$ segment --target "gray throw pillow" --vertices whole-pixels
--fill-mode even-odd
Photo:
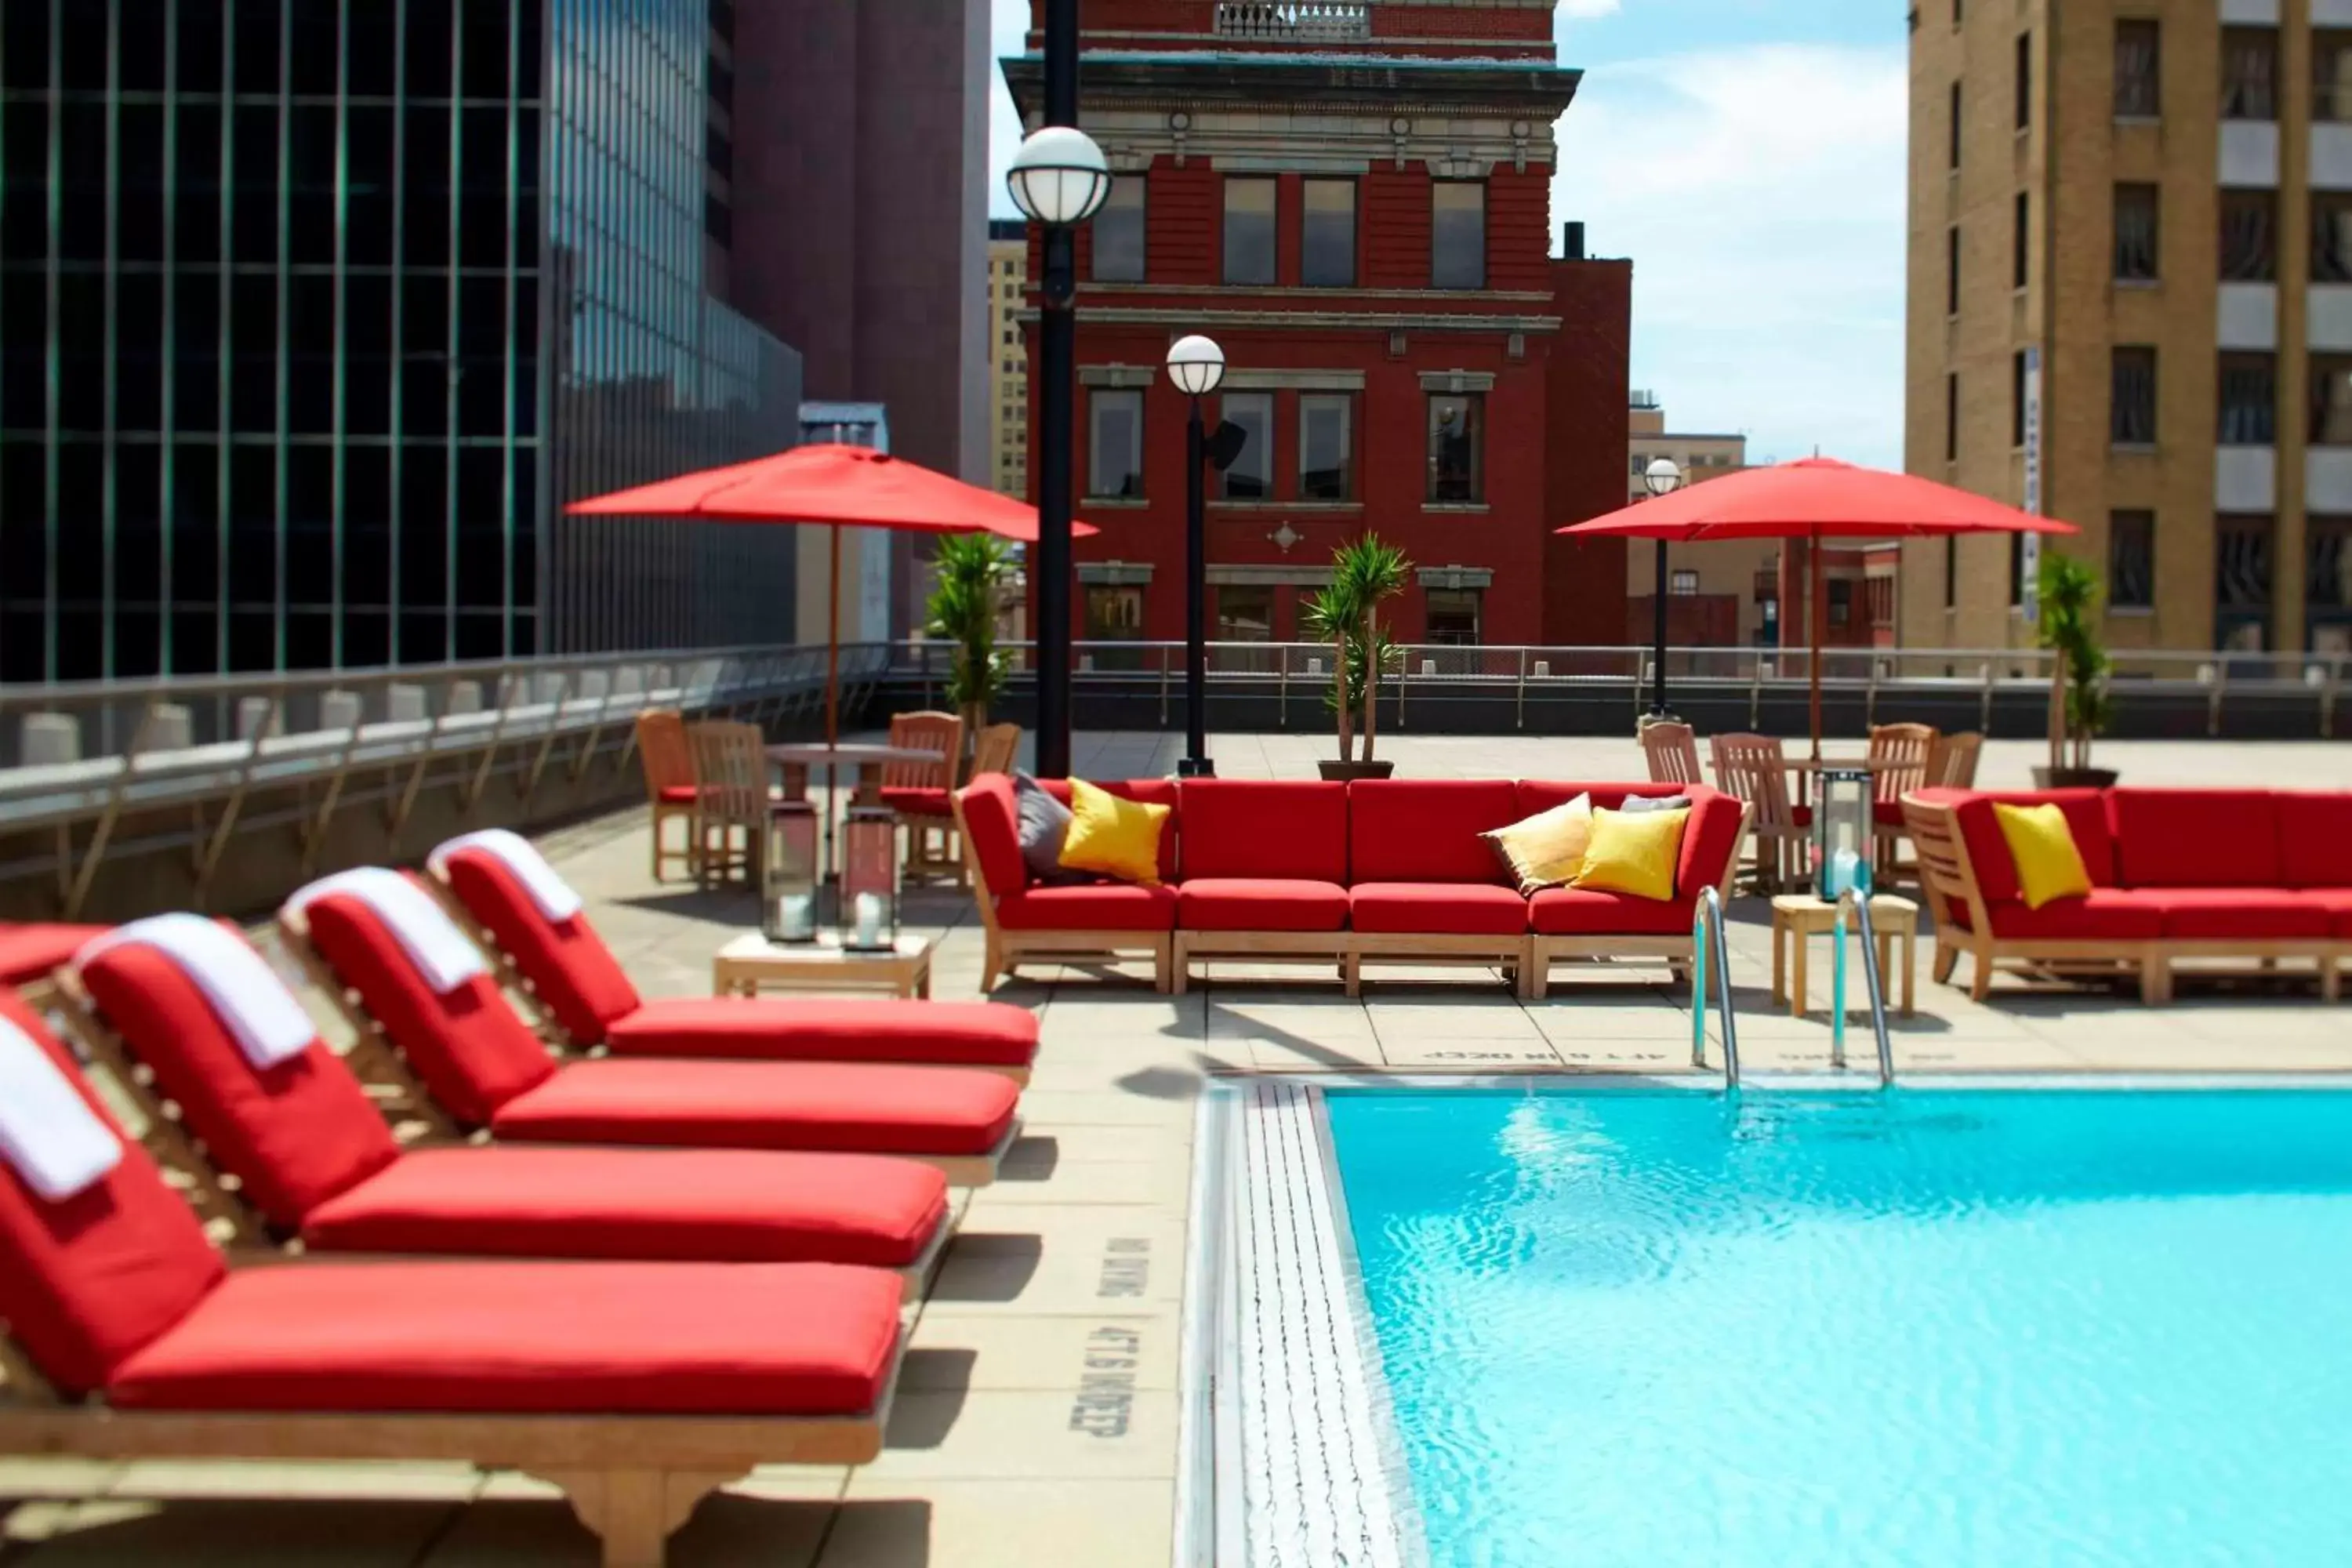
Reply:
[[[1060,866],[1060,857],[1072,817],[1069,807],[1045,790],[1032,775],[1017,772],[1013,776],[1016,804],[1018,841],[1031,881],[1049,885],[1065,885],[1092,879]]]
[[[1621,810],[1625,816],[1691,809],[1693,802],[1685,794],[1670,796],[1645,797],[1637,795],[1628,795],[1622,804]]]

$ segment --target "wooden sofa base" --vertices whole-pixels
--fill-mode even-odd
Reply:
[[[2314,964],[2322,998],[2332,1003],[2341,998],[2343,968],[2352,962],[2352,945],[2331,941],[2172,941],[2151,942],[1974,941],[1968,932],[1939,931],[1933,973],[1937,982],[1950,982],[1962,954],[1973,959],[1969,987],[1971,1000],[1986,1001],[1995,972],[2005,971],[2028,979],[2089,982],[2137,977],[2141,1001],[2159,1005],[2174,999],[2176,965],[2183,962],[2231,966],[2219,973],[2274,972],[2283,960]]]
[[[1168,932],[1007,930],[992,926],[987,932],[980,989],[983,995],[993,991],[1000,978],[1012,975],[1023,963],[1118,963],[1146,958],[1152,963],[1154,989],[1164,994],[1170,989],[1171,939]]]
[[[1360,995],[1362,965],[1366,960],[1420,965],[1456,965],[1502,970],[1517,994],[1525,995],[1529,972],[1528,937],[1521,935],[1355,932],[1344,933],[1349,943],[1341,963],[1346,995]]]
[[[1678,983],[1688,983],[1696,948],[1691,936],[1647,935],[1538,935],[1529,938],[1530,959],[1521,994],[1531,1000],[1543,1000],[1548,994],[1550,967],[1557,961],[1578,959],[1647,959],[1665,965]]]
[[[1220,959],[1250,963],[1297,963],[1337,967],[1345,981],[1349,943],[1356,933],[1342,931],[1179,931],[1174,932],[1171,990],[1180,995],[1188,990],[1192,963]],[[1357,994],[1351,983],[1349,994]]]

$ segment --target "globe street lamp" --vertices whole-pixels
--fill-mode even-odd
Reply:
[[[1654,662],[1651,716],[1654,719],[1667,718],[1665,667],[1668,639],[1668,542],[1662,537],[1654,541]],[[1649,462],[1643,475],[1644,487],[1653,498],[1660,498],[1674,492],[1683,483],[1683,472],[1671,458],[1661,456]]]
[[[1041,776],[1068,776],[1070,755],[1070,690],[1072,447],[1075,415],[1074,226],[1089,219],[1107,198],[1111,179],[1101,149],[1076,126],[1076,0],[1046,0],[1045,26],[1045,125],[1027,137],[1013,160],[1006,177],[1009,193],[1021,212],[1044,228],[1044,268],[1041,281],[1038,508],[1039,534],[1034,564],[1036,609],[1036,766]]]
[[[1205,748],[1205,614],[1204,459],[1208,453],[1200,400],[1218,387],[1226,368],[1222,350],[1212,339],[1195,333],[1178,340],[1169,350],[1165,363],[1171,381],[1191,400],[1187,434],[1187,656],[1188,754],[1179,762],[1179,776],[1213,776],[1213,766]]]

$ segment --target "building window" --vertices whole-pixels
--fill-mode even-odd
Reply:
[[[2014,93],[2014,125],[2020,131],[2031,126],[2032,83],[2032,34],[2028,32],[2018,35],[2015,45]]]
[[[2008,603],[2013,608],[2021,609],[2023,603],[2024,572],[2024,534],[2012,533],[2007,536],[2008,551]]]
[[[2276,277],[2276,194],[2272,190],[2231,189],[2221,192],[2220,235],[2220,275],[2223,281],[2274,281]]]
[[[2011,391],[2012,395],[2011,448],[2022,448],[2025,444],[2027,421],[2026,405],[2027,378],[2026,353],[2021,350],[2012,353]]]
[[[1428,400],[1428,500],[1442,503],[1476,503],[1482,500],[1482,397],[1478,395],[1431,395]]]
[[[1299,397],[1300,439],[1300,497],[1307,500],[1345,501],[1351,498],[1351,423],[1352,399],[1349,395],[1307,394]]]
[[[2218,441],[2223,445],[2271,446],[2275,441],[2275,355],[2266,353],[2224,353],[2220,359]]]
[[[1947,287],[1947,317],[1956,317],[1959,310],[1961,244],[1959,228],[1955,225],[1948,229],[1947,262],[1948,266]]]
[[[2311,390],[2307,440],[2311,445],[2352,446],[2352,356],[2314,354],[2310,363]]]
[[[1699,574],[1696,570],[1677,569],[1669,574],[1669,596],[1696,596],[1699,592]]]
[[[1301,283],[1310,287],[1351,287],[1356,281],[1356,184],[1351,180],[1310,178],[1303,183]]]
[[[1142,451],[1143,392],[1134,389],[1097,389],[1089,397],[1089,438],[1088,494],[1098,499],[1139,499],[1143,496]]]
[[[2122,608],[2147,608],[2152,606],[2154,513],[2147,510],[2120,510],[2110,513],[2108,599],[2110,605]]]
[[[1222,473],[1222,499],[1235,500],[1262,500],[1271,498],[1273,473],[1272,451],[1273,396],[1267,393],[1244,392],[1224,394],[1221,399],[1221,419],[1244,430],[1245,438],[1234,461]]]
[[[2221,114],[2224,120],[2272,121],[2277,118],[2276,90],[2278,29],[2273,26],[2222,28]]]
[[[1486,286],[1486,186],[1482,182],[1443,181],[1433,184],[1432,287],[1439,289],[1475,289]]]
[[[1276,281],[1276,204],[1277,185],[1274,178],[1228,176],[1223,182],[1223,281],[1228,284],[1271,285]]]
[[[1828,624],[1832,626],[1845,626],[1851,624],[1853,583],[1851,579],[1832,578],[1826,584],[1828,608]]]
[[[2031,212],[2030,192],[2021,191],[2015,195],[2013,205],[2012,248],[2012,288],[2021,289],[2027,286],[2029,270]]]
[[[2312,115],[2315,120],[2336,121],[2352,120],[2352,30],[2315,29],[2312,35],[2315,77]]]
[[[2158,276],[2159,232],[2158,188],[2153,184],[2118,184],[2114,191],[2115,229],[2114,276],[2117,281],[2138,282],[2155,281]]]
[[[1097,281],[1141,282],[1146,277],[1147,180],[1145,175],[1114,175],[1105,204],[1091,221],[1091,277]]]
[[[2110,441],[2116,446],[2150,446],[2156,442],[2157,351],[2151,346],[2116,347],[2112,352]]]
[[[1143,589],[1139,586],[1088,585],[1085,590],[1085,638],[1098,641],[1129,641],[1141,639],[1143,633]]]
[[[2352,516],[2311,516],[2306,524],[2305,603],[2313,608],[2340,611],[2352,609]]]
[[[1223,642],[1265,643],[1273,641],[1273,591],[1268,587],[1257,585],[1221,584],[1216,589],[1216,640]]]
[[[2215,518],[2215,626],[2219,646],[2231,651],[2260,652],[2268,647],[2275,538],[2274,519],[2266,515],[2224,515]]]
[[[1945,430],[1945,450],[1947,462],[1956,462],[1958,455],[1958,418],[1959,409],[1958,379],[1957,373],[1948,373],[1946,380]]]
[[[1948,170],[1957,172],[1961,166],[1962,134],[1962,91],[1960,83],[1957,79],[1949,85]]]
[[[2160,115],[2160,32],[2158,21],[2151,19],[2120,19],[2116,25],[2114,117],[2120,119],[2154,119]]]
[[[2352,282],[2352,195],[2336,192],[2314,192],[2312,198],[2312,276],[2315,282]]]
[[[1426,592],[1425,642],[1439,646],[1476,646],[1481,640],[1481,603],[1484,591],[1473,588],[1431,589]]]
[[[1943,605],[1948,611],[1955,608],[1957,601],[1957,586],[1958,568],[1956,535],[1946,535],[1944,542]]]

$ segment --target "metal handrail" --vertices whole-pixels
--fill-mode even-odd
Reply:
[[[1716,965],[1724,1047],[1726,1093],[1736,1093],[1742,1084],[1736,1019],[1728,964],[1727,942],[1724,940],[1722,902],[1716,888],[1703,888],[1694,920],[1693,992],[1693,1066],[1705,1068],[1706,973],[1710,953]]]
[[[1877,949],[1871,921],[1868,889],[1850,888],[1841,893],[1834,935],[1836,949],[1832,1005],[1832,1062],[1839,1067],[1844,1066],[1844,972],[1846,946],[1846,912],[1850,906],[1858,921],[1866,992],[1871,1011],[1881,1088],[1891,1086],[1895,1076],[1890,1037],[1884,1005],[1884,984],[1877,962]]]

